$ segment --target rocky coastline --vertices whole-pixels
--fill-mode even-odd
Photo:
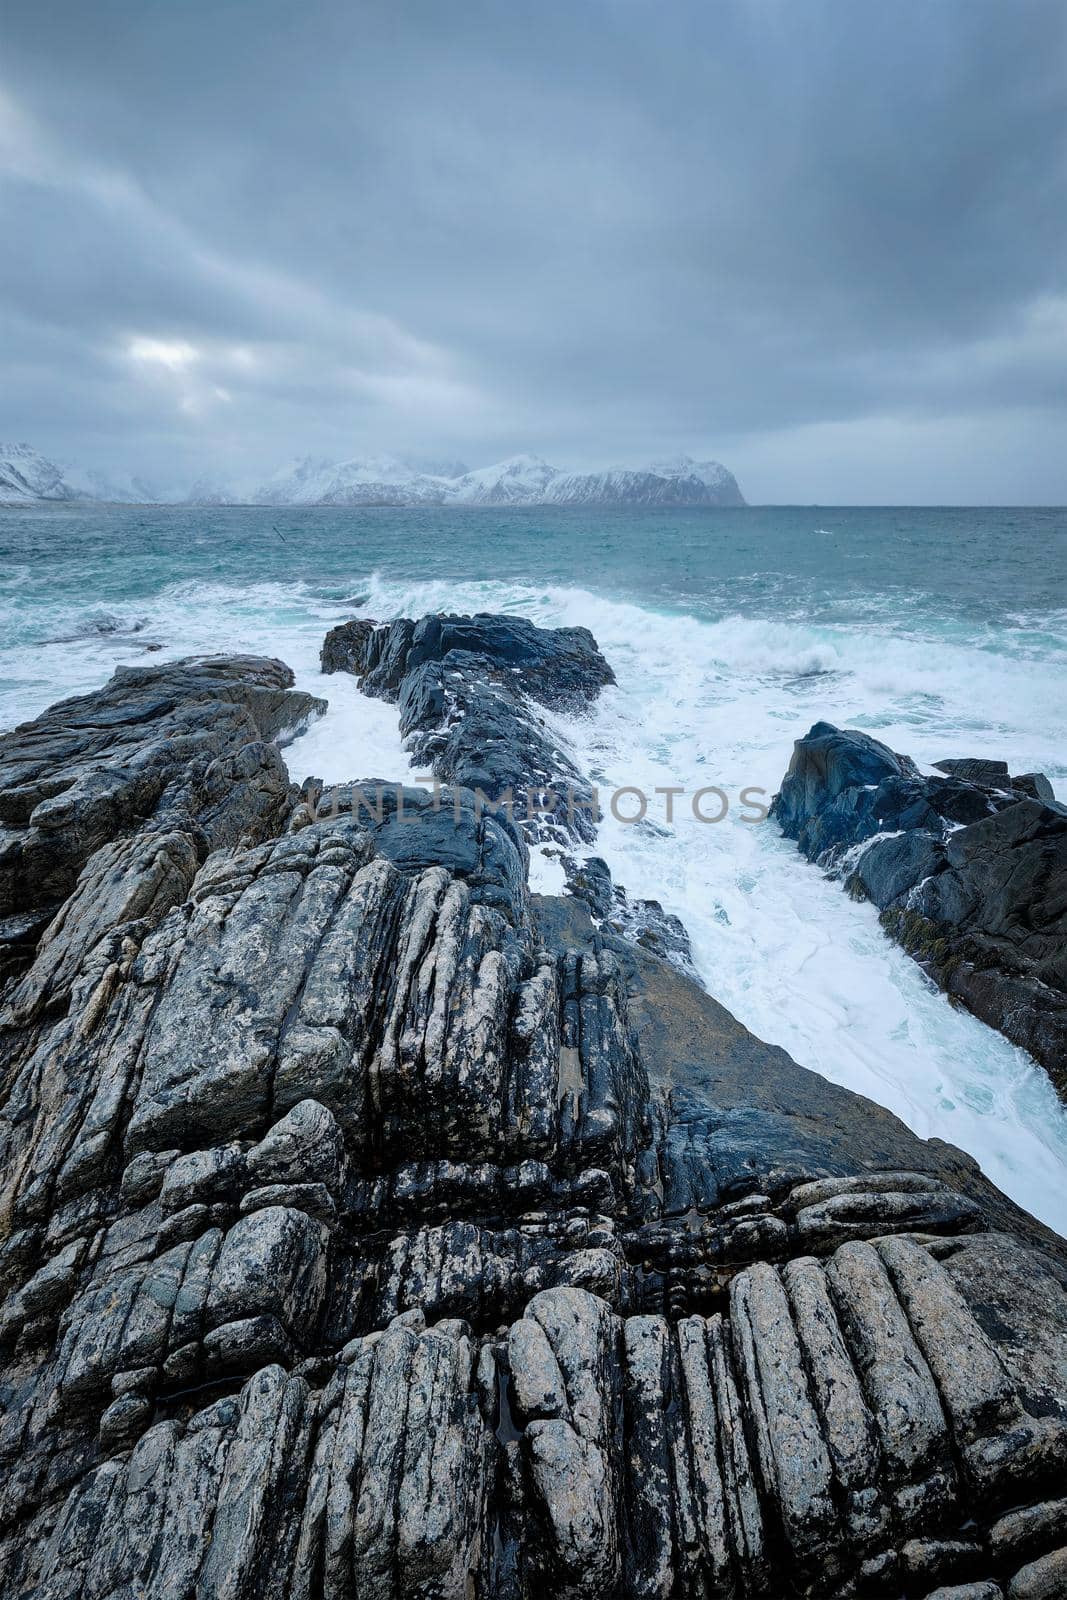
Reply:
[[[1067,1244],[1002,1195],[961,1150],[916,1136],[888,1112],[808,1071],[750,1034],[687,971],[684,929],[576,855],[595,838],[596,809],[488,810],[479,797],[540,786],[567,761],[543,712],[591,702],[613,675],[586,629],[543,630],[510,616],[342,624],[323,643],[324,693],[337,670],[397,704],[402,729],[439,789],[411,788],[381,807],[364,772],[326,803],[322,780],[288,772],[280,745],[324,709],[280,662],[232,655],[122,670],[100,692],[64,702],[0,740],[0,1290],[0,1593],[23,1600],[504,1600],[780,1596],[1030,1600],[1065,1593],[1067,1567]],[[777,813],[815,859],[832,844],[824,804],[796,758]],[[530,893],[528,845],[557,849],[570,892]]]

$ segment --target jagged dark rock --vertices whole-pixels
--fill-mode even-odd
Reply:
[[[630,897],[622,885],[614,883],[610,869],[602,858],[595,856],[577,859],[561,851],[559,855],[564,870],[567,892],[585,904],[600,927],[607,933],[621,934],[629,941],[675,963],[691,977],[697,979],[688,933],[680,919],[668,911],[657,901]]]
[[[939,762],[944,777],[923,777],[911,761],[862,733],[819,722],[799,741],[772,810],[786,836],[795,839],[807,857],[843,878],[850,891],[875,902],[884,927],[954,999],[1028,1051],[1046,1068],[1061,1094],[1067,1095],[1067,808],[1055,802],[1048,780],[1039,773],[1010,778],[1006,763],[970,757]]]
[[[406,618],[386,625],[362,619],[332,629],[322,649],[323,672],[344,670],[365,678],[364,692],[394,698],[399,695],[404,678],[427,664],[444,661],[452,652],[482,656],[497,671],[520,669],[523,691],[545,705],[580,708],[603,687],[616,681],[588,628],[542,629],[522,618],[481,612],[472,616],[433,614],[414,622]]]
[[[9,990],[4,1025],[0,1557],[2,1594],[31,1600],[535,1600],[544,1593],[605,1598],[1052,1594],[1063,1566],[1062,1486],[1067,1455],[1067,1246],[1002,1196],[959,1150],[914,1136],[888,1113],[806,1071],[750,1035],[674,963],[617,933],[580,898],[530,896],[522,831],[457,785],[442,806],[415,789],[377,816],[371,783],[353,783],[335,814],[321,814],[315,784],[296,792],[267,736],[302,707],[276,665],[172,667],[171,717],[237,730],[227,748],[190,756],[236,762],[226,794],[168,769],[186,799],[187,867],[158,891],[149,839],[158,810],[104,809],[88,842],[72,827],[49,881],[66,897]],[[129,762],[127,721],[103,722],[114,687],[80,703],[99,769]],[[268,678],[279,698],[272,723],[239,717],[239,683]],[[100,895],[100,853],[134,840],[124,893]],[[50,734],[57,712],[0,742],[0,762]],[[14,836],[27,882],[29,816]],[[70,789],[60,760],[38,781]],[[241,730],[261,753],[242,764]]]
[[[548,843],[564,870],[568,892],[583,900],[608,928],[673,961],[695,977],[688,936],[681,922],[655,901],[630,898],[600,856],[575,857],[572,847],[593,842],[600,809],[593,784],[545,729],[537,710],[539,704],[573,712],[585,708],[615,677],[588,630],[580,628],[547,630],[508,616],[481,614],[470,617],[432,615],[415,622],[405,619],[386,625],[362,619],[337,626],[327,634],[321,653],[324,674],[343,670],[359,677],[364,692],[399,701],[400,726],[414,755],[439,779],[470,787],[495,806],[508,799],[506,814],[529,844]],[[352,808],[351,790],[327,794],[326,804]],[[369,812],[372,795],[366,785],[361,810]]]
[[[358,619],[328,632],[321,654],[323,672],[347,671],[360,677],[363,692],[399,702],[400,727],[415,758],[441,780],[479,791],[492,803],[511,797],[510,811],[529,839],[562,842],[593,839],[598,814],[593,787],[547,728],[537,706],[573,712],[586,707],[615,676],[585,628],[542,629],[521,618],[482,614],[471,616],[436,615],[384,624]]]

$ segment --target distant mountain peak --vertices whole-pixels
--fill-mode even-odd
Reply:
[[[59,465],[25,442],[13,445],[0,444],[0,505],[15,506],[54,502],[91,501],[97,502],[158,503],[161,498],[157,490],[137,477],[113,477],[91,470]]]
[[[12,505],[31,504],[40,501],[63,501],[77,498],[77,492],[65,481],[62,469],[27,443],[0,444],[0,504]]]

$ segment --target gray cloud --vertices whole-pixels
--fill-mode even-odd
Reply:
[[[6,246],[0,258],[0,435],[24,436],[48,452],[178,480],[202,472],[247,476],[303,451],[350,456],[382,450],[486,459],[530,447],[563,464],[631,460],[678,447],[723,457],[753,499],[1067,501],[1067,108],[1067,11],[1059,0],[897,0],[889,8],[850,1],[543,0],[537,5],[232,1],[228,5],[9,0],[0,81],[0,197]]]

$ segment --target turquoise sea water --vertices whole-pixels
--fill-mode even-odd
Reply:
[[[732,612],[831,625],[861,622],[893,605],[945,628],[1022,630],[1067,610],[1067,514],[1060,510],[845,508],[767,508],[646,512],[551,510],[166,508],[62,507],[0,512],[0,542],[6,599],[26,585],[28,627],[48,600],[113,604],[150,597],[178,581],[229,584],[290,581],[335,594],[375,573],[411,581],[589,584],[605,596],[713,618]]]
[[[1046,510],[759,508],[648,513],[552,510],[55,508],[0,512],[0,726],[12,726],[62,695],[100,685],[117,663],[238,649],[283,656],[304,686],[330,698],[328,716],[285,753],[294,777],[407,776],[393,709],[361,698],[350,680],[319,678],[316,658],[324,631],[345,616],[418,614],[431,609],[511,609],[546,624],[582,623],[592,628],[620,680],[583,718],[553,721],[603,787],[777,787],[795,740],[817,717],[867,729],[926,764],[952,754],[1001,756],[1017,771],[1043,769],[1067,799],[1067,511]],[[684,917],[704,981],[747,1025],[809,1066],[889,1106],[920,1133],[949,1139],[974,1153],[998,1183],[1038,1213],[1067,1231],[1067,1117],[1041,1072],[996,1034],[953,1008],[881,934],[873,908],[853,903],[766,825],[706,825],[652,808],[639,826],[606,820],[597,847],[631,891],[653,895]],[[534,860],[537,882],[554,883],[552,862]]]

